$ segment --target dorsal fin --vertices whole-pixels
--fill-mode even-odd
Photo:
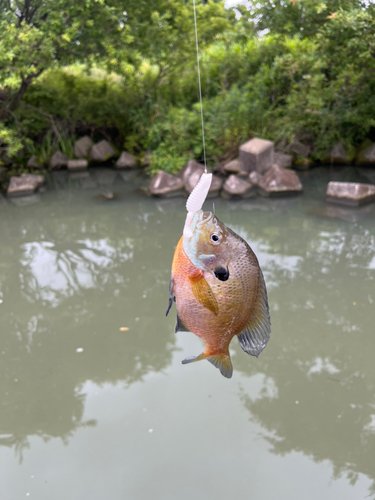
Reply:
[[[250,355],[258,357],[259,355],[266,346],[270,338],[271,327],[266,287],[261,269],[260,269],[260,277],[258,291],[253,310],[250,318],[243,331],[237,335],[241,348]]]

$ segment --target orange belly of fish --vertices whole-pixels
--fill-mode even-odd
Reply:
[[[221,282],[211,273],[200,270],[193,265],[187,256],[183,248],[183,236],[177,245],[174,256],[172,266],[173,289],[176,299],[176,305],[179,318],[186,327],[205,341],[205,355],[227,353],[229,344],[233,337],[243,330],[251,315],[255,299],[254,286],[254,279],[247,279],[242,276],[234,276],[229,266],[230,278],[227,282]],[[219,308],[217,315],[200,303],[195,296],[192,289],[192,280],[201,272],[205,278],[217,300]]]

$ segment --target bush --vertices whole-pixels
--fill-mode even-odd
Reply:
[[[358,146],[375,129],[375,22],[373,9],[339,11],[313,30],[311,37],[278,35],[260,37],[245,35],[234,23],[231,29],[218,35],[213,43],[201,51],[202,86],[207,160],[211,164],[236,156],[239,144],[256,135],[286,145],[297,139],[311,146],[313,159],[324,159],[333,143],[340,140],[350,148]],[[57,146],[68,151],[76,136],[88,133],[96,140],[110,139],[119,150],[125,148],[137,156],[151,147],[150,168],[152,174],[160,169],[176,173],[189,158],[203,159],[202,137],[195,57],[189,56],[183,66],[160,67],[145,60],[136,71],[129,71],[121,77],[98,68],[87,71],[81,66],[50,70],[31,85],[17,110],[0,128],[0,147],[9,146],[9,154],[16,154],[22,144],[28,144],[46,162],[49,154]]]

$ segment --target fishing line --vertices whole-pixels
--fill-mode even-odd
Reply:
[[[201,121],[202,131],[203,147],[204,161],[205,173],[207,173],[206,159],[205,142],[204,130],[203,107],[202,99],[201,84],[200,67],[199,60],[199,56],[198,37],[197,28],[196,9],[196,5],[195,0],[193,0],[194,19],[195,31],[196,48],[197,58],[198,77],[199,91],[200,104],[201,114]]]

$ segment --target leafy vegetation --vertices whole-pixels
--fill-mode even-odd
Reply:
[[[0,25],[3,35],[0,41],[0,148],[20,164],[31,154],[35,154],[43,164],[57,147],[70,155],[75,137],[88,133],[95,140],[110,139],[118,149],[124,148],[141,157],[146,149],[151,149],[150,170],[154,172],[161,168],[171,172],[178,171],[188,158],[202,159],[202,143],[197,83],[192,2],[176,0],[128,1],[125,12],[119,0],[76,2],[72,0],[51,1],[26,0],[16,2],[0,0]],[[333,143],[340,139],[349,149],[357,148],[365,138],[375,139],[375,5],[354,0],[331,0],[324,3],[316,0],[299,0],[284,2],[262,0],[237,9],[237,20],[232,11],[226,11],[221,1],[198,2],[198,22],[200,37],[203,102],[207,156],[212,163],[235,156],[239,144],[256,134],[273,140],[283,147],[298,139],[312,148],[312,159],[324,159]]]

